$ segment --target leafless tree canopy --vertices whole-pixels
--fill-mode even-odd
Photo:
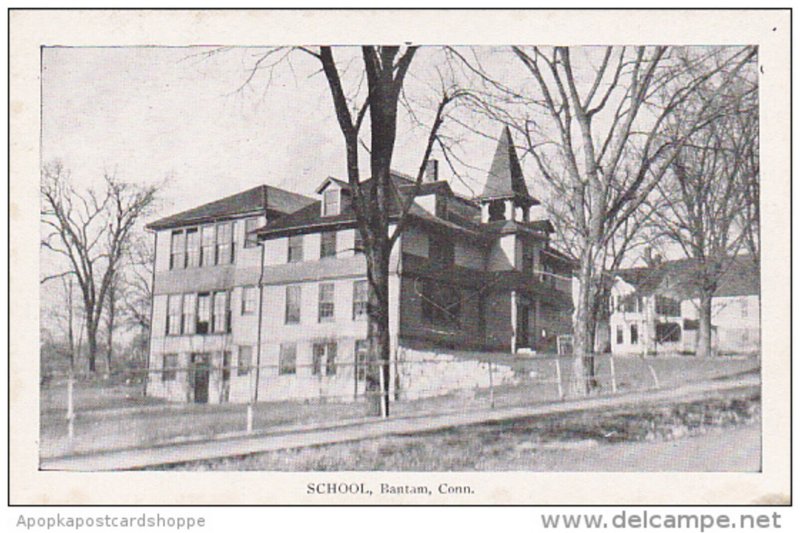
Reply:
[[[614,47],[573,49],[565,47],[515,47],[511,49],[528,78],[522,84],[512,84],[486,66],[474,50],[451,49],[452,56],[483,83],[478,114],[501,120],[516,130],[554,197],[562,202],[554,210],[578,263],[579,291],[574,318],[575,371],[586,376],[587,389],[591,387],[593,368],[583,368],[582,361],[592,348],[594,327],[606,269],[626,253],[643,223],[652,219],[653,209],[643,205],[670,170],[694,135],[722,116],[715,103],[720,99],[725,79],[738,72],[755,58],[755,48],[708,48],[690,55],[680,48],[652,47]],[[670,125],[680,115],[682,127],[678,135],[669,135]],[[696,98],[701,91],[705,98]]]
[[[141,186],[123,182],[111,175],[104,176],[104,188],[100,191],[93,189],[78,191],[71,186],[68,172],[58,161],[47,165],[42,169],[41,184],[41,220],[43,227],[41,247],[62,258],[64,271],[42,278],[42,284],[56,277],[74,276],[79,287],[87,337],[90,370],[95,372],[98,347],[98,331],[122,263],[130,250],[131,239],[141,218],[147,214],[155,202],[158,186]]]
[[[697,353],[702,356],[711,354],[711,300],[722,276],[731,263],[730,258],[744,249],[748,250],[758,262],[758,147],[758,118],[755,97],[757,88],[755,54],[747,56],[747,61],[722,70],[716,85],[700,88],[680,111],[670,118],[664,136],[679,146],[664,179],[658,182],[651,201],[656,213],[654,224],[659,236],[681,248],[686,257],[696,260],[696,292],[699,296],[699,310],[700,322]],[[687,124],[697,124],[701,126],[687,131]]]

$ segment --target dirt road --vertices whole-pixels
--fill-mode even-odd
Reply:
[[[760,470],[761,459],[760,428],[758,424],[713,430],[706,434],[667,441],[623,443],[590,447],[576,447],[564,449],[531,450],[532,460],[525,468],[536,471],[571,472],[577,471],[608,472],[624,471],[631,472],[756,472]],[[515,465],[498,465],[499,470],[513,469]]]

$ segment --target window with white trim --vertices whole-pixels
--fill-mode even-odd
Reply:
[[[237,376],[244,376],[249,374],[252,367],[253,355],[253,346],[239,346],[238,353]]]
[[[336,365],[335,361],[337,353],[337,346],[336,342],[313,343],[312,360],[312,375],[319,376],[323,376],[323,368],[325,376],[334,376],[336,373]]]
[[[168,296],[168,309],[166,329],[167,335],[181,335],[182,294],[172,294]]]
[[[234,262],[233,230],[234,226],[233,222],[225,222],[217,224],[216,247],[216,253],[217,265],[230,264]]]
[[[288,263],[303,262],[303,235],[288,236],[287,243],[288,241],[287,261]]]
[[[319,322],[332,321],[334,320],[335,309],[334,305],[335,289],[335,285],[332,283],[322,283],[319,287],[319,301],[318,316]]]
[[[162,381],[165,382],[171,381],[175,381],[177,376],[178,358],[178,354],[164,354],[162,362]]]
[[[196,321],[195,317],[197,301],[196,293],[183,294],[182,323],[182,334],[187,335],[194,334],[195,330]]]
[[[322,216],[332,216],[340,214],[340,190],[336,188],[331,188],[324,191],[323,196],[323,205]]]
[[[368,284],[367,280],[358,280],[353,282],[353,319],[355,320],[361,318],[366,317],[368,312]]]
[[[286,286],[285,324],[295,324],[300,323],[301,301],[301,291],[302,287],[298,285]]]
[[[257,311],[258,293],[258,289],[254,286],[245,286],[242,290],[242,303],[241,314],[246,315],[253,314]]]
[[[216,259],[215,255],[216,247],[216,228],[212,225],[206,225],[201,228],[201,266],[212,266],[216,264]]]
[[[198,267],[200,264],[199,237],[199,232],[198,228],[190,228],[186,230],[186,267]]]
[[[195,330],[197,334],[206,334],[210,332],[211,310],[211,294],[207,292],[203,293],[199,293],[197,299],[197,309]]]
[[[183,230],[174,230],[171,234],[170,263],[170,270],[185,268],[186,264],[185,245],[185,234]]]
[[[325,231],[321,233],[320,240],[320,258],[335,257],[337,250],[337,231]]]
[[[257,229],[259,225],[259,217],[252,217],[245,219],[245,237],[244,248],[252,248],[257,246],[258,242],[257,236],[252,232]]]
[[[296,361],[297,345],[294,343],[284,343],[280,345],[279,362],[279,375],[291,375],[296,374]]]
[[[228,293],[225,291],[216,291],[213,295],[213,307],[212,320],[214,333],[225,333],[231,331],[231,320]]]

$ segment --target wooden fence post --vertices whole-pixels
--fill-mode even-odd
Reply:
[[[615,366],[613,354],[609,355],[610,367],[611,379],[612,389],[612,393],[617,394],[617,384],[615,370]]]
[[[560,400],[564,400],[564,394],[562,382],[562,376],[560,363],[560,359],[558,356],[555,358],[556,368],[556,375],[558,394]]]
[[[658,389],[660,386],[658,378],[656,373],[652,365],[647,364],[648,368],[650,372],[654,382],[654,388]]]
[[[247,406],[246,417],[246,432],[249,434],[253,432],[253,416],[254,418],[253,407],[255,393],[253,385],[253,369],[250,370],[249,377],[249,383],[250,395]]]
[[[68,379],[67,394],[67,412],[66,417],[68,424],[68,437],[70,440],[74,438],[74,420],[75,416],[74,411],[74,377],[71,372]]]
[[[489,360],[489,376],[490,398],[490,408],[493,409],[495,408],[494,390],[493,381],[493,362]]]
[[[388,393],[384,389],[384,381],[385,383],[384,374],[384,361],[379,361],[379,379],[381,418],[388,418],[387,407],[386,402],[388,402]]]

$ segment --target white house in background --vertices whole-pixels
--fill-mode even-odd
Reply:
[[[611,309],[609,322],[611,352],[616,355],[695,354],[698,323],[698,301],[692,288],[696,261],[684,260],[664,262],[656,266],[627,269],[616,272],[610,300]],[[733,258],[726,268],[712,302],[712,347],[718,354],[742,354],[759,352],[760,345],[760,275],[751,256],[741,255]]]

